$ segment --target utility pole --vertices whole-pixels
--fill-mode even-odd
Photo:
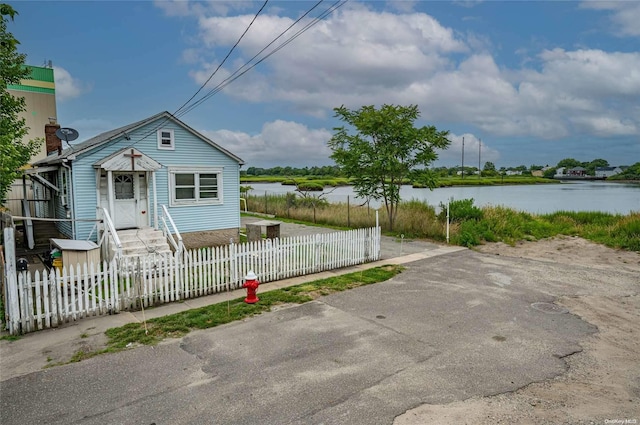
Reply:
[[[464,144],[465,140],[463,135],[462,142],[462,169],[461,171],[462,179],[464,179]]]
[[[480,180],[481,176],[481,167],[480,169],[481,163],[481,139],[479,139],[479,151],[478,168],[478,177]]]

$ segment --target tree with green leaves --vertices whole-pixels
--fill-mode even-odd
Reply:
[[[543,172],[543,176],[544,178],[553,179],[556,173],[557,169],[555,168],[550,168]]]
[[[19,43],[7,29],[7,23],[10,18],[12,22],[17,13],[12,7],[6,4],[0,4],[0,140],[0,203],[4,203],[11,185],[15,179],[21,176],[20,168],[29,163],[32,156],[38,151],[41,140],[35,140],[23,144],[22,140],[28,131],[24,118],[20,118],[19,114],[26,110],[24,98],[12,96],[8,91],[8,84],[19,84],[21,79],[28,78],[30,71],[24,66],[26,55],[18,53],[17,48]]]
[[[433,126],[414,127],[414,123],[420,115],[417,105],[403,106],[385,105],[378,109],[373,106],[364,106],[356,110],[350,110],[344,107],[334,108],[335,116],[348,125],[349,129],[344,126],[334,128],[334,134],[328,143],[332,151],[331,157],[347,176],[352,178],[354,190],[360,198],[383,200],[388,216],[390,230],[392,230],[400,200],[400,186],[406,178],[410,178],[432,189],[435,187],[435,175],[428,170],[427,166],[438,158],[436,149],[445,149],[451,144],[447,137],[449,131],[439,131]]]
[[[563,167],[568,169],[573,168],[580,166],[582,166],[581,162],[575,159],[571,158],[566,158],[557,163],[557,168],[559,168]]]
[[[584,165],[587,171],[586,171],[588,175],[594,176],[595,174],[595,169],[599,167],[609,167],[609,163],[608,161],[604,159],[598,158]]]
[[[484,164],[483,171],[496,171],[496,167],[494,163],[492,162],[487,162]]]

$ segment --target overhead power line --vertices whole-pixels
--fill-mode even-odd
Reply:
[[[312,27],[348,2],[348,0],[339,0],[335,2],[327,9],[318,16],[308,23],[289,38],[276,47],[262,58],[252,64],[250,63],[255,59],[276,41],[280,38],[324,0],[320,0],[317,4],[286,29],[264,48],[242,66],[215,87],[211,89],[208,93],[178,114],[176,117],[181,117],[188,113],[222,90],[227,86],[242,76],[268,58],[289,44]]]
[[[263,10],[267,4],[269,0],[265,0],[263,4],[239,38],[224,58],[216,68],[209,76],[207,79],[193,95],[176,110],[173,114],[174,116],[178,114],[187,104],[192,101],[208,83],[223,65],[247,33],[257,18]]]
[[[243,32],[216,69],[211,73],[207,79],[190,98],[179,107],[171,116],[177,119],[177,114],[190,103],[209,82],[226,61],[247,33],[257,18],[266,6],[269,0],[265,0],[265,1],[256,13],[245,30]],[[155,125],[146,133],[140,138],[127,147],[132,147],[137,143],[142,141],[162,128],[167,121],[167,118],[165,118]]]
[[[320,5],[325,0],[320,0],[315,4],[286,29],[282,32],[248,61],[223,81],[198,100],[190,105],[189,104],[203,89],[210,81],[238,45],[256,19],[268,2],[267,0],[256,14],[248,26],[221,63],[195,93],[174,112],[171,116],[177,119],[187,114],[217,93],[278,51],[283,48],[312,27],[348,2],[348,0],[337,0],[332,5],[306,25],[259,60],[249,66],[249,64],[278,40],[305,17]],[[155,125],[145,134],[127,147],[132,147],[136,144],[142,141],[162,128],[168,119],[166,118]]]

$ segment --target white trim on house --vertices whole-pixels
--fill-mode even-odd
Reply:
[[[96,168],[100,168],[109,171],[129,171],[133,172],[142,171],[154,171],[160,169],[162,165],[147,155],[134,148],[124,148],[100,160],[92,165]]]
[[[219,205],[223,204],[223,167],[176,167],[168,167],[169,187],[169,198],[171,207],[205,205]],[[176,182],[176,175],[193,175],[192,181]],[[210,175],[215,175],[215,180],[213,183]],[[178,197],[177,189],[181,189],[181,193]],[[188,197],[190,189],[192,197]]]
[[[157,145],[158,149],[163,150],[175,150],[175,144],[174,129],[159,129],[157,132]]]

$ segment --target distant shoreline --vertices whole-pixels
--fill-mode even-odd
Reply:
[[[563,175],[561,176],[554,176],[553,179],[558,180],[570,180],[587,181],[591,181],[600,180],[604,181],[608,178],[604,177],[588,176],[571,176]]]

